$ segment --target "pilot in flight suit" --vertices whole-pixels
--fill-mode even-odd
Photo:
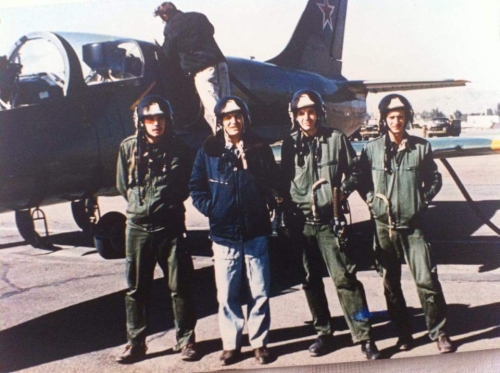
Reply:
[[[407,99],[401,95],[391,94],[382,99],[379,105],[381,137],[367,143],[360,158],[363,179],[359,184],[360,194],[365,198],[375,222],[375,231],[374,248],[379,272],[383,278],[385,296],[389,315],[398,328],[399,338],[396,346],[402,350],[408,350],[412,348],[413,341],[409,316],[401,287],[401,260],[404,258],[416,283],[430,338],[436,341],[440,353],[452,352],[453,346],[445,330],[446,318],[446,304],[437,273],[437,267],[433,260],[430,246],[424,238],[421,221],[422,213],[442,187],[441,176],[433,159],[431,147],[428,141],[408,134],[405,129],[413,121],[413,110]]]
[[[324,288],[321,270],[325,264],[331,277],[334,282],[345,319],[349,327],[353,341],[361,344],[361,350],[367,359],[380,359],[381,356],[371,336],[370,314],[368,308],[363,286],[356,278],[356,266],[349,254],[349,248],[342,247],[332,228],[331,222],[334,218],[332,188],[337,188],[346,197],[356,188],[356,173],[352,171],[356,158],[355,152],[346,136],[338,130],[319,125],[326,119],[326,112],[323,100],[317,92],[307,89],[296,92],[290,103],[290,114],[295,131],[282,144],[282,166],[284,178],[288,184],[292,204],[298,211],[297,215],[302,217],[300,243],[303,250],[303,264],[306,274],[303,286],[318,337],[309,348],[309,356],[318,356],[330,351],[332,343],[332,327],[330,321],[331,317]]]
[[[173,132],[172,110],[167,100],[157,96],[147,96],[137,106],[138,134],[125,139],[120,146],[117,168],[117,190],[127,201],[126,254],[126,275],[129,288],[126,294],[126,307],[128,344],[125,351],[116,360],[120,363],[131,363],[144,359],[147,349],[145,341],[147,333],[149,300],[156,262],[160,265],[166,278],[171,297],[177,341],[174,351],[181,351],[182,360],[194,360],[198,358],[195,343],[195,333],[196,317],[193,306],[190,291],[193,263],[184,243],[185,223],[185,209],[183,203],[189,196],[188,183],[192,163],[189,148],[181,139],[176,137]]]

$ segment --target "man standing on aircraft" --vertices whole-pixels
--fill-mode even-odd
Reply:
[[[401,286],[401,259],[405,259],[416,283],[430,338],[437,341],[437,347],[441,353],[453,351],[453,346],[445,330],[446,316],[446,304],[437,273],[437,267],[433,261],[430,247],[423,236],[421,217],[428,204],[440,190],[442,185],[441,176],[433,159],[432,151],[429,142],[421,138],[409,135],[405,130],[413,123],[413,110],[407,99],[399,94],[392,94],[383,98],[379,104],[380,118],[380,127],[384,135],[367,143],[361,155],[362,174],[365,180],[359,184],[360,193],[365,198],[375,222],[375,233],[374,246],[378,270],[382,277],[389,316],[398,328],[399,338],[396,346],[401,350],[408,350],[412,348],[413,341],[410,320]]]
[[[323,282],[321,271],[325,264],[335,285],[345,319],[350,329],[353,341],[361,343],[362,353],[369,359],[379,359],[381,356],[371,336],[370,313],[368,309],[363,286],[356,278],[356,266],[350,257],[350,250],[332,224],[334,217],[333,190],[338,191],[339,200],[344,200],[355,189],[357,175],[353,170],[356,154],[346,136],[339,131],[320,125],[326,118],[325,104],[317,92],[307,89],[296,92],[291,101],[289,109],[294,132],[284,140],[282,148],[282,166],[284,177],[289,186],[290,199],[298,211],[300,232],[299,241],[303,249],[303,264],[306,274],[303,286],[308,304],[313,317],[313,324],[318,336],[314,343],[309,347],[309,356],[319,356],[329,351],[333,344],[331,319]]]
[[[223,365],[228,365],[238,361],[241,355],[242,335],[244,324],[242,287],[248,295],[247,317],[249,338],[257,363],[266,364],[273,360],[267,347],[270,322],[269,296],[270,290],[270,274],[268,244],[267,236],[271,230],[269,206],[273,204],[278,178],[277,167],[270,146],[250,130],[250,116],[246,104],[238,97],[228,96],[219,100],[215,108],[218,132],[207,139],[198,153],[195,161],[189,186],[194,206],[202,213],[209,218],[210,234],[213,245],[215,276],[219,309],[219,326],[224,350],[220,358]]]
[[[120,363],[131,363],[144,359],[147,348],[145,341],[147,333],[150,294],[156,263],[160,265],[166,278],[171,295],[177,343],[173,351],[181,351],[181,359],[188,361],[196,360],[198,356],[195,344],[195,332],[196,318],[190,292],[190,286],[193,269],[191,257],[186,249],[183,236],[185,232],[185,209],[183,203],[189,196],[188,184],[192,161],[188,146],[173,134],[172,110],[168,101],[158,96],[148,96],[139,103],[136,111],[138,123],[137,135],[126,138],[120,146],[117,168],[117,188],[127,201],[126,254],[126,275],[129,288],[125,298],[126,302],[127,330],[128,343],[123,354],[115,359]]]
[[[215,134],[216,128],[216,120],[214,114],[214,109],[217,99],[230,95],[230,84],[226,60],[214,38],[214,28],[205,15],[195,12],[181,12],[172,2],[164,2],[155,10],[154,15],[160,17],[165,23],[163,48],[167,58],[178,60],[183,71],[188,77],[194,77],[194,83],[204,108],[205,119]]]

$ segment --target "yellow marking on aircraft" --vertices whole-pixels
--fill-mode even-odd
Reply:
[[[500,150],[500,138],[496,138],[498,139],[494,139],[492,140],[491,149],[494,150]]]

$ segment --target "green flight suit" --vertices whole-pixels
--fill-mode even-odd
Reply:
[[[126,276],[129,289],[126,296],[127,335],[130,345],[145,343],[148,323],[150,291],[152,285],[156,263],[158,263],[163,271],[171,296],[177,343],[173,350],[178,350],[195,340],[196,317],[191,297],[191,285],[193,270],[193,264],[185,244],[185,209],[183,203],[189,195],[188,182],[191,169],[191,158],[189,148],[181,139],[174,136],[164,139],[158,144],[144,144],[139,168],[139,172],[136,164],[137,140],[136,136],[131,136],[123,141],[120,147],[117,168],[117,190],[127,199],[126,258]]]
[[[332,335],[331,318],[321,273],[325,265],[335,285],[338,297],[347,323],[350,329],[353,341],[358,342],[370,339],[371,326],[369,318],[369,313],[363,286],[356,278],[356,266],[350,255],[349,249],[340,249],[338,238],[334,234],[330,225],[333,215],[332,189],[337,186],[343,193],[348,194],[353,191],[356,185],[356,174],[352,172],[356,157],[355,151],[346,136],[337,130],[318,126],[318,133],[312,138],[305,137],[297,131],[283,141],[281,162],[284,178],[289,184],[290,198],[302,217],[302,234],[297,242],[302,247],[303,263],[306,274],[303,285],[307,301],[313,317],[313,324],[318,336]],[[313,193],[312,186],[320,179],[325,180]]]
[[[446,304],[437,273],[437,267],[433,261],[431,249],[423,234],[421,224],[421,215],[429,203],[439,191],[442,185],[441,176],[433,159],[431,147],[428,141],[406,134],[403,140],[407,143],[399,149],[386,135],[367,143],[360,158],[360,165],[364,179],[359,185],[359,191],[365,198],[375,222],[374,248],[379,272],[383,279],[385,296],[389,315],[398,328],[400,336],[407,337],[411,334],[410,320],[401,287],[401,260],[404,258],[416,283],[418,295],[422,306],[430,338],[434,340],[445,333],[444,328],[446,321]]]

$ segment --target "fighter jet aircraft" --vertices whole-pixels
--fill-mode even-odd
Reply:
[[[133,39],[92,34],[47,32],[38,32],[21,36],[0,68],[0,212],[14,210],[19,231],[26,241],[35,246],[44,246],[49,242],[35,231],[33,219],[46,219],[40,207],[49,204],[70,201],[75,221],[83,230],[91,228],[105,239],[106,244],[97,247],[104,257],[117,257],[112,239],[121,237],[119,226],[123,226],[123,214],[112,212],[100,217],[96,196],[115,196],[115,165],[120,141],[134,133],[133,111],[139,100],[150,93],[165,96],[173,104],[175,128],[195,149],[211,131],[203,118],[203,110],[192,81],[184,77],[179,67],[168,62],[159,46],[152,43]],[[281,54],[266,62],[228,57],[232,93],[241,97],[250,105],[254,130],[272,142],[281,140],[291,130],[287,104],[295,91],[305,88],[315,89],[325,98],[328,124],[349,135],[358,130],[366,117],[366,95],[371,92],[465,86],[465,80],[405,82],[382,82],[350,81],[342,75],[342,53],[348,0],[309,0],[289,43]],[[500,146],[487,138],[477,146],[465,138],[441,139],[433,145],[437,156],[449,156],[498,151]]]

